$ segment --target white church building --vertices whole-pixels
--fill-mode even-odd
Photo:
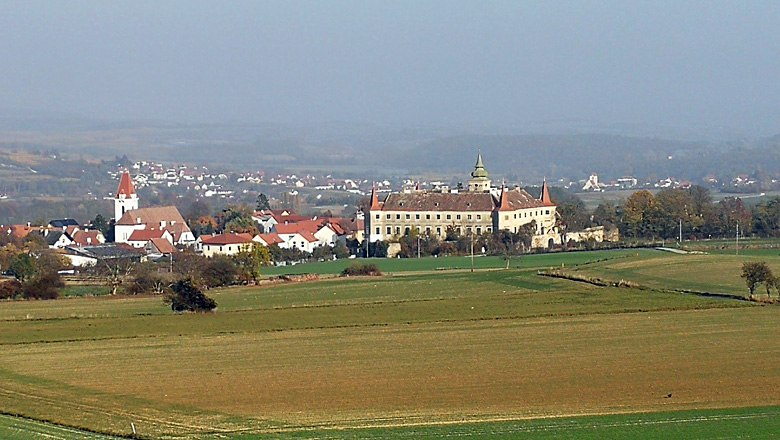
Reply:
[[[141,230],[151,231],[156,230],[169,232],[164,237],[170,237],[171,244],[189,246],[195,243],[194,235],[178,210],[175,206],[139,208],[139,199],[134,187],[132,179],[127,170],[121,175],[118,188],[114,198],[115,242],[120,243],[129,243],[134,231]]]

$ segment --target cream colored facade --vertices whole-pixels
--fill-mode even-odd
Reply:
[[[199,237],[196,243],[196,247],[197,251],[201,252],[203,256],[210,258],[216,255],[225,255],[230,256],[235,255],[243,251],[249,251],[256,243],[252,240],[252,236],[248,234],[224,234],[213,236],[203,236]]]
[[[519,231],[522,226],[532,222],[536,222],[536,233],[532,241],[533,247],[548,247],[552,244],[560,244],[561,237],[558,233],[556,207],[550,199],[546,181],[539,198],[535,198],[522,189],[492,188],[480,154],[466,192],[436,192],[418,191],[390,194],[383,201],[379,201],[376,191],[372,193],[371,204],[366,219],[366,231],[371,242],[392,240],[412,232],[434,235],[441,239],[445,238],[449,229],[460,235],[489,233],[498,230]]]

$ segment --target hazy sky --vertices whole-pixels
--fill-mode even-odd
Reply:
[[[780,2],[682,2],[472,1],[315,1],[310,2],[230,1],[0,1],[0,108],[36,110],[115,119],[156,119],[187,122],[257,121],[294,122],[352,121],[400,124],[479,124],[521,126],[530,121],[585,121],[680,126],[728,127],[749,132],[780,131]]]

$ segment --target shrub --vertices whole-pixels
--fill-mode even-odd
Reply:
[[[0,282],[0,299],[13,299],[21,293],[22,285],[18,280],[14,279],[3,282]]]
[[[207,312],[216,308],[217,304],[213,299],[207,296],[195,285],[191,279],[184,279],[178,281],[171,286],[172,292],[166,296],[165,302],[171,304],[171,309],[176,312],[190,311],[199,312]]]
[[[39,275],[29,280],[22,284],[22,296],[26,299],[55,299],[59,297],[59,289],[64,287],[64,283],[56,272],[48,272]]]
[[[378,276],[382,274],[376,264],[371,263],[369,264],[359,264],[350,266],[346,268],[341,272],[342,276]]]
[[[150,293],[159,295],[164,293],[169,290],[170,281],[170,274],[166,274],[153,271],[141,271],[135,275],[134,279],[126,289],[127,293],[133,295]]]
[[[233,259],[227,256],[222,255],[218,255],[209,259],[202,271],[201,276],[204,284],[208,287],[216,287],[229,285],[235,283],[239,275],[239,271]]]

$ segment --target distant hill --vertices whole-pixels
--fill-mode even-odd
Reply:
[[[412,150],[406,150],[395,159],[406,164],[413,170],[432,169],[463,169],[464,161],[470,164],[476,156],[477,149],[481,150],[489,170],[503,175],[519,175],[529,179],[540,179],[544,176],[553,177],[585,178],[591,171],[612,178],[628,175],[645,176],[651,174],[662,176],[688,174],[694,159],[715,150],[713,146],[703,143],[647,138],[637,138],[600,134],[577,134],[571,135],[462,136],[437,139]]]
[[[465,175],[471,168],[478,149],[482,151],[489,171],[516,181],[537,182],[543,177],[580,180],[595,172],[604,180],[630,175],[643,179],[674,177],[698,182],[709,174],[726,177],[741,173],[780,176],[780,135],[754,141],[746,140],[724,142],[683,140],[644,136],[630,136],[611,133],[541,134],[521,134],[485,129],[461,129],[449,127],[400,127],[366,123],[356,124],[341,122],[295,126],[279,124],[171,124],[159,122],[117,122],[93,121],[64,117],[39,120],[33,116],[0,114],[0,149],[35,151],[55,150],[67,158],[106,159],[126,155],[133,160],[156,160],[168,163],[197,163],[231,169],[346,169],[396,173]]]

